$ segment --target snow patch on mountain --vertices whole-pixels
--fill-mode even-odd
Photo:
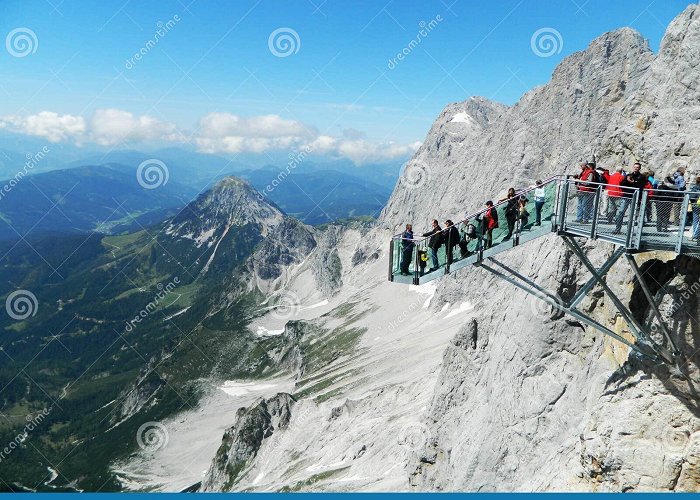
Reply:
[[[450,123],[461,123],[472,124],[476,123],[475,121],[468,113],[464,112],[459,112],[454,115],[450,121]]]

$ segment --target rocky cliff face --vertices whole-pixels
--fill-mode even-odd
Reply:
[[[239,409],[235,424],[225,432],[222,443],[213,461],[202,482],[200,491],[212,491],[212,487],[228,489],[233,485],[248,463],[255,456],[265,440],[271,437],[275,432],[285,429],[289,423],[291,416],[291,410],[296,400],[288,394],[281,393],[270,399],[262,399],[250,407]]]
[[[541,489],[602,489],[607,490],[698,489],[683,470],[694,469],[699,457],[693,444],[698,426],[694,348],[684,348],[687,381],[668,369],[630,362],[624,349],[599,335],[551,315],[547,307],[475,270],[445,278],[435,299],[436,308],[466,296],[481,311],[475,336],[489,341],[461,342],[447,349],[427,420],[431,435],[411,466],[411,484],[418,489],[520,490]],[[458,184],[464,172],[471,185],[464,191],[494,193],[531,184],[533,180],[575,165],[595,152],[601,165],[608,167],[640,160],[648,168],[664,173],[682,163],[694,174],[699,168],[700,143],[697,131],[698,75],[696,52],[700,39],[699,6],[687,8],[670,26],[657,56],[653,55],[640,35],[627,28],[598,37],[585,52],[572,55],[557,68],[550,83],[525,95],[520,102],[491,121],[489,129],[476,140],[478,154],[472,155],[474,144],[462,146],[452,167],[447,167],[439,146],[448,139],[441,131],[428,139],[416,158],[432,168],[431,176]],[[554,236],[507,255],[508,263],[561,296],[574,293],[585,281],[587,275]],[[429,213],[436,200],[400,185],[383,216],[390,221],[413,218],[414,209],[398,201],[402,197],[414,198],[419,213]],[[632,308],[640,307],[647,325],[651,319],[624,262],[615,267],[607,280]],[[657,278],[658,299],[675,303],[673,280],[693,283],[692,262],[683,260],[671,276],[646,275],[653,284]],[[584,307],[602,322],[624,332],[625,327],[600,290],[594,290]],[[679,323],[680,312],[666,318],[681,345],[695,345],[690,324],[698,319],[694,309]],[[460,214],[479,207],[470,196],[442,196],[439,213]],[[589,257],[600,262],[612,251],[607,244],[588,244]],[[667,262],[671,256],[652,256]]]
[[[669,27],[658,54],[654,55],[641,35],[627,28],[601,35],[584,51],[568,57],[556,69],[550,82],[527,93],[511,108],[478,97],[446,106],[406,169],[373,233],[352,239],[342,234],[336,243],[342,272],[336,297],[314,323],[329,330],[361,327],[364,332],[350,350],[324,359],[305,375],[314,385],[300,385],[300,403],[308,409],[297,425],[293,414],[283,445],[264,451],[265,461],[254,459],[251,467],[265,478],[258,481],[252,474],[235,488],[279,489],[293,485],[297,489],[544,490],[697,490],[700,455],[697,384],[697,303],[698,263],[693,259],[650,253],[638,257],[687,360],[679,367],[654,366],[630,356],[627,348],[564,317],[476,268],[454,273],[436,283],[417,288],[385,283],[386,242],[397,227],[411,221],[420,232],[434,216],[457,218],[482,207],[485,199],[503,196],[508,187],[528,187],[535,179],[574,170],[578,162],[595,154],[603,167],[640,161],[659,173],[683,163],[692,177],[700,166],[700,57],[700,6],[690,5]],[[505,262],[560,296],[569,298],[589,277],[557,237],[550,235],[502,256]],[[612,269],[606,281],[643,322],[652,323],[650,311],[623,260]],[[624,336],[630,334],[601,289],[594,289],[581,307]],[[599,264],[613,251],[605,242],[588,242],[585,252]],[[293,275],[288,288],[301,292],[311,280]],[[268,464],[292,464],[282,474]],[[223,477],[211,489],[232,488]]]

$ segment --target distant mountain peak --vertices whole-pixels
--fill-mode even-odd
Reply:
[[[226,231],[232,226],[242,226],[248,224],[260,224],[263,236],[273,227],[281,223],[284,217],[283,213],[264,198],[247,182],[239,178],[233,177],[227,177],[218,182],[212,189],[199,195],[196,200],[187,205],[181,212],[167,223],[166,233],[172,236],[194,240],[200,246],[206,243],[210,244],[216,235]]]

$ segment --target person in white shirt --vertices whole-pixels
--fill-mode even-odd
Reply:
[[[541,226],[541,216],[543,207],[545,203],[545,189],[541,180],[536,180],[536,187],[534,191],[535,204],[536,220],[534,224],[536,226]]]

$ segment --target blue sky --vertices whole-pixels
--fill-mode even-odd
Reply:
[[[555,66],[566,56],[585,47],[602,32],[630,25],[646,37],[656,51],[667,24],[689,4],[687,0],[626,1],[580,0],[543,1],[507,0],[490,2],[444,1],[334,2],[330,0],[270,1],[167,0],[151,1],[3,0],[0,4],[0,30],[7,45],[0,55],[0,113],[6,130],[43,136],[52,141],[92,142],[107,147],[154,142],[190,143],[203,150],[230,152],[299,146],[298,136],[309,142],[324,136],[341,155],[345,143],[349,157],[357,147],[382,150],[392,145],[397,155],[408,152],[425,134],[444,105],[479,94],[511,105],[528,89],[547,82]],[[538,57],[531,48],[532,35],[541,28],[554,28],[561,36],[560,50],[549,57]],[[19,28],[32,30],[31,53],[15,58],[7,47],[10,32]],[[281,27],[293,32],[293,54],[277,58],[269,46],[270,34]],[[159,24],[170,20],[172,28],[137,61],[127,62],[154,37]],[[421,24],[434,20],[429,33],[399,61],[389,62],[420,34]],[[215,139],[196,142],[203,128]]]

